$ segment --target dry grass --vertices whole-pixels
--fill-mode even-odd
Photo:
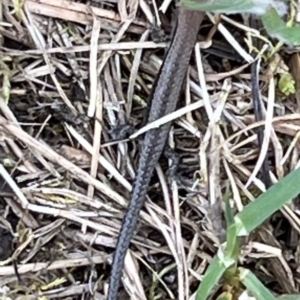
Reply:
[[[269,151],[273,181],[280,179],[294,168],[299,159],[300,101],[299,54],[279,53],[273,57],[272,65],[264,62],[260,71],[261,89],[266,105],[265,122],[255,122],[251,92],[251,76],[249,66],[253,59],[243,37],[260,34],[242,22],[223,16],[220,20],[209,13],[201,42],[195,46],[194,58],[185,89],[184,101],[176,112],[136,132],[128,139],[113,144],[109,130],[130,123],[136,125],[142,120],[142,112],[146,107],[152,84],[162,61],[162,50],[168,46],[166,42],[156,43],[151,40],[149,25],[155,18],[161,24],[157,14],[158,7],[165,11],[170,3],[148,3],[144,1],[116,1],[81,3],[58,0],[32,0],[20,1],[2,0],[0,7],[0,56],[1,84],[0,97],[1,175],[17,196],[3,195],[1,224],[15,236],[14,252],[0,266],[0,292],[9,299],[82,299],[82,294],[94,294],[95,299],[103,299],[106,292],[112,254],[126,205],[129,199],[139,152],[137,136],[150,128],[171,119],[175,120],[169,144],[182,157],[176,177],[167,176],[165,162],[158,166],[149,193],[149,198],[141,215],[141,224],[132,244],[132,250],[127,257],[123,283],[127,290],[135,291],[138,299],[188,299],[194,293],[205,270],[217,250],[224,231],[219,204],[227,184],[231,186],[236,209],[241,210],[248,199],[252,200],[266,187],[257,174],[265,155]],[[287,207],[247,241],[242,262],[256,272],[270,288],[279,293],[287,293],[299,290],[299,243],[300,221],[295,203]],[[296,81],[297,94],[285,97],[278,92],[278,76],[289,61]],[[260,152],[255,129],[265,125],[265,138]],[[220,40],[221,44],[215,48],[219,54],[210,53],[211,46]],[[166,19],[162,17],[162,24],[166,27]],[[10,209],[17,217],[11,218]],[[7,191],[2,184],[0,190]]]

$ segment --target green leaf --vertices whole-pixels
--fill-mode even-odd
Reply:
[[[300,167],[289,174],[261,195],[254,201],[250,203],[240,212],[235,216],[235,220],[237,224],[239,230],[237,235],[240,236],[248,235],[249,233],[260,225],[275,212],[281,208],[282,206],[300,193]]]
[[[233,223],[227,230],[227,241],[225,255],[227,259],[231,259],[237,261],[240,253],[240,238],[238,235],[238,228],[237,224]]]
[[[270,36],[274,37],[290,46],[296,46],[300,45],[300,27],[294,26],[295,27],[290,27],[286,25],[286,23],[282,20],[277,12],[274,8],[270,8],[262,17],[262,22],[264,27]]]
[[[230,206],[230,202],[229,202],[231,194],[229,187],[227,185],[226,190],[224,197],[225,207],[225,216],[227,229],[226,232],[227,234],[226,239],[227,243],[226,244],[225,257],[228,259],[234,259],[236,262],[240,253],[240,248],[239,237],[237,236],[237,232],[238,232],[234,217],[232,208]]]
[[[261,16],[264,27],[270,36],[276,38],[280,41],[292,46],[296,46],[300,45],[300,27],[295,26],[293,27],[288,26],[281,18],[280,16],[285,14],[287,6],[284,0],[276,2],[251,0],[181,0],[180,4],[184,9],[197,10],[208,12],[213,12],[229,14],[244,13],[256,14]],[[272,7],[276,4],[276,9]]]
[[[240,248],[239,239],[237,233],[238,232],[237,228],[231,207],[230,208],[229,197],[230,193],[228,188],[227,188],[225,196],[225,216],[227,228],[226,233],[227,231],[227,235],[226,239],[227,241],[225,254],[226,258],[228,258],[233,259],[237,261],[240,252]]]
[[[207,12],[233,13],[242,13],[249,12],[255,8],[255,6],[251,0],[203,0],[182,0],[179,5],[185,8],[195,10],[199,10]],[[263,4],[264,8],[265,7],[267,6]]]
[[[197,294],[196,296],[196,300],[206,300],[209,296],[210,294],[218,283],[227,269],[229,267],[235,262],[233,261],[225,261],[220,259],[219,256],[215,256],[212,261],[204,275],[203,279],[198,288]]]
[[[278,300],[299,300],[300,298],[300,294],[296,294],[292,295],[283,295],[275,298]]]
[[[262,283],[251,271],[241,268],[240,269],[240,277],[241,281],[246,287],[249,292],[258,300],[276,300],[275,296],[265,287]]]

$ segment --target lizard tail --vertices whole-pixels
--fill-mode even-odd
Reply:
[[[113,261],[108,296],[107,300],[116,300],[117,298],[118,290],[124,264],[124,260],[136,227],[139,219],[140,212],[144,204],[153,172],[160,156],[163,151],[168,135],[168,127],[171,125],[164,125],[163,135],[162,132],[162,128],[149,131],[145,136],[144,145],[151,145],[151,147],[143,147],[139,162],[139,166],[132,196],[132,198],[128,206],[127,211],[124,217],[119,236]],[[148,156],[149,149],[151,153]],[[155,152],[151,151],[155,148]]]

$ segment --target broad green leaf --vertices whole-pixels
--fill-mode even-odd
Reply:
[[[280,13],[280,15],[285,15],[287,8],[286,2],[291,0],[282,0],[277,2],[264,0],[181,0],[180,5],[181,6],[187,9],[195,10],[199,10],[207,12],[213,12],[231,14],[244,13],[248,13],[258,15],[262,15],[266,13],[270,9],[275,6]]]
[[[262,22],[264,27],[270,36],[274,37],[283,42],[291,46],[296,46],[300,45],[300,27],[294,26],[295,27],[290,27],[286,25],[284,21],[282,20],[277,12],[274,8],[272,8],[267,11],[262,17]]]
[[[299,300],[300,298],[300,294],[296,294],[292,295],[283,295],[275,298],[278,300]]]
[[[270,36],[276,38],[280,41],[292,46],[296,46],[300,45],[300,27],[295,26],[293,27],[288,26],[280,17],[286,13],[288,7],[287,4],[290,0],[275,1],[259,0],[181,0],[180,5],[184,8],[192,10],[198,10],[208,12],[213,12],[229,14],[244,13],[256,14],[261,16],[264,27]]]
[[[241,268],[240,269],[240,277],[241,281],[245,286],[250,293],[258,300],[276,300],[275,296],[265,287],[262,283],[251,271]]]
[[[282,206],[300,193],[300,167],[292,172],[275,184],[264,193],[259,196],[256,200],[250,203],[240,212],[235,216],[235,220],[239,229],[237,236],[241,236],[248,235],[249,233],[260,225],[275,212],[281,208]]]
[[[199,10],[203,11],[227,13],[243,13],[251,11],[256,6],[254,5],[252,0],[183,0],[179,3],[182,7],[194,10]],[[265,5],[263,2],[263,7],[267,8],[268,5]]]

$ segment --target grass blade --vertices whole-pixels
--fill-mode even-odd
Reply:
[[[245,286],[250,293],[258,300],[276,300],[275,296],[265,287],[262,283],[251,271],[241,268],[240,269],[240,277],[241,281]]]
[[[240,236],[248,235],[249,233],[260,225],[275,212],[281,208],[282,206],[300,193],[300,167],[289,174],[261,195],[253,202],[249,203],[243,210],[235,216],[235,220],[239,229],[237,234]]]
[[[219,281],[222,277],[227,268],[234,263],[234,261],[225,263],[217,256],[215,256],[208,268],[204,276],[202,281],[199,286],[196,297],[196,300],[206,300],[209,296],[210,294],[217,285]]]

